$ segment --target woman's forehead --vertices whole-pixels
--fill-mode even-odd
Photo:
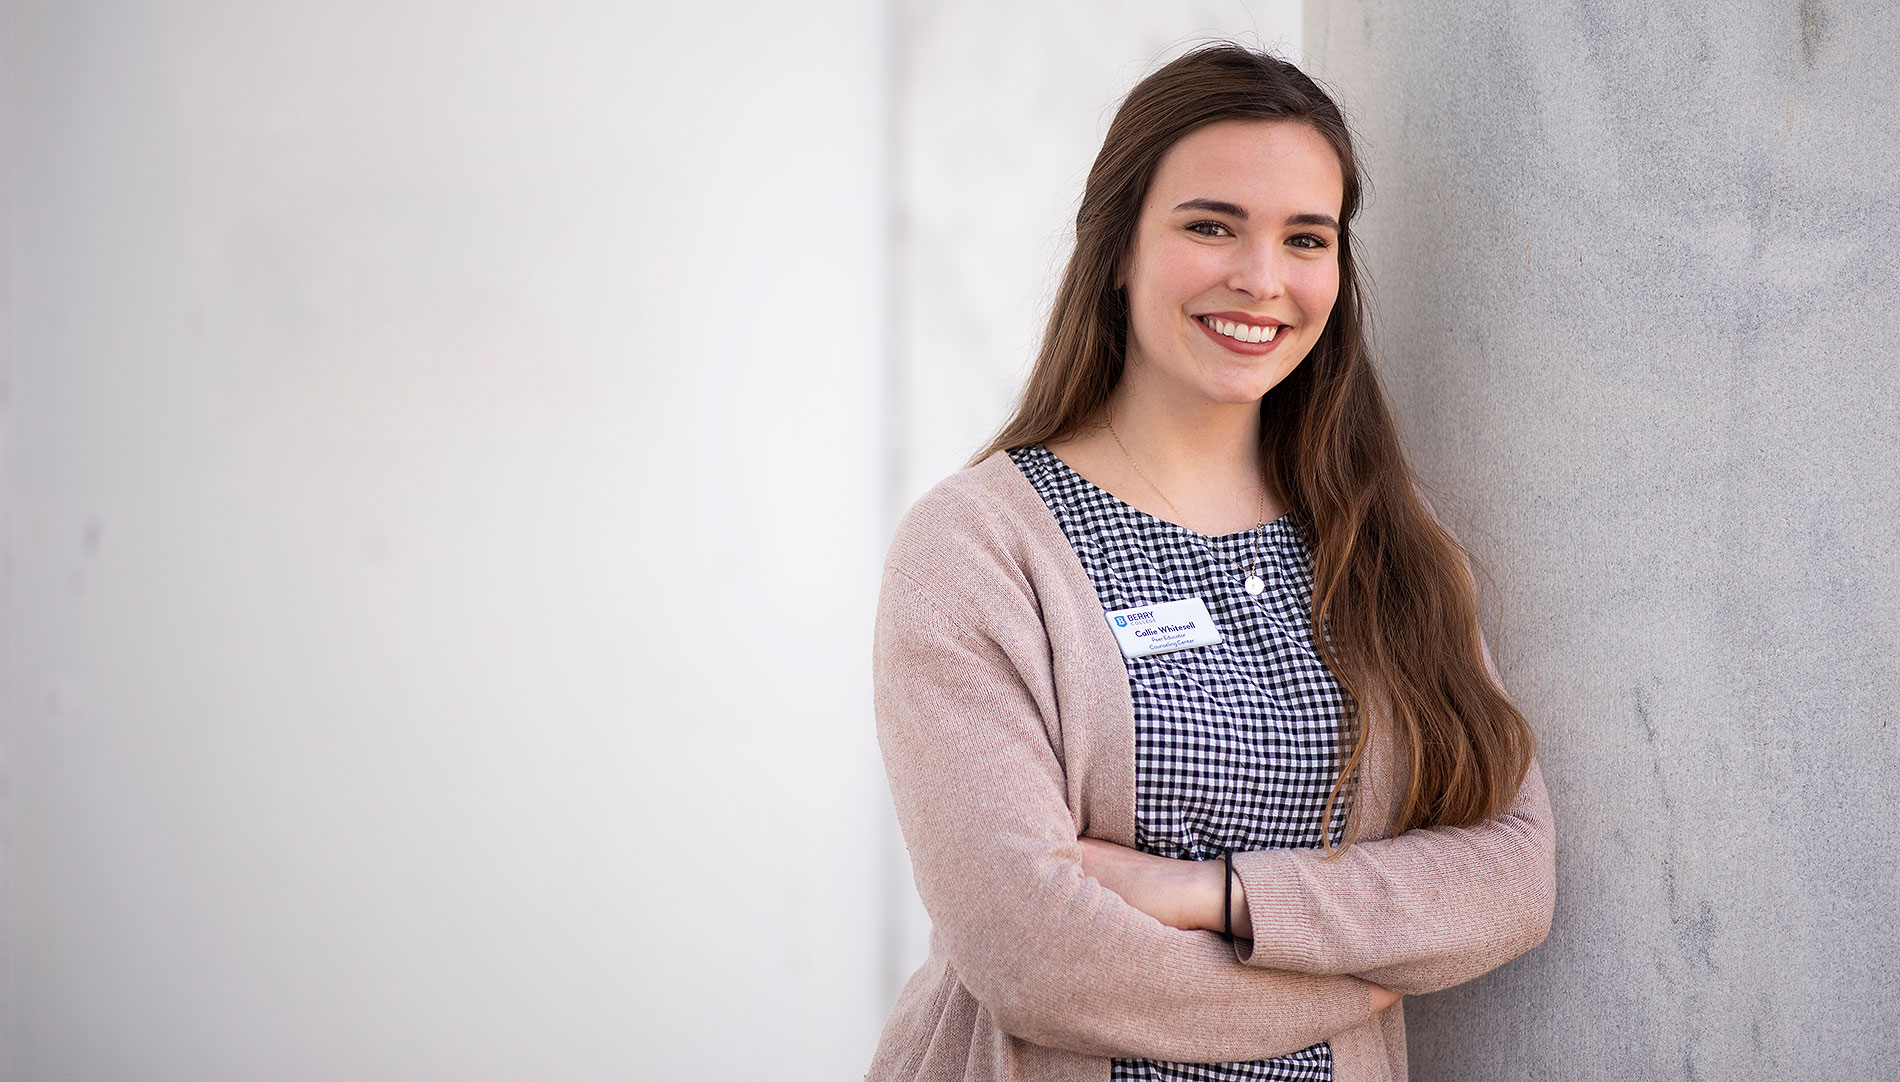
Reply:
[[[1229,120],[1206,125],[1181,138],[1163,156],[1149,190],[1146,210],[1166,212],[1183,203],[1218,202],[1250,212],[1276,210],[1295,202],[1301,211],[1324,211],[1337,217],[1343,201],[1344,175],[1337,154],[1329,141],[1311,126],[1293,121]]]

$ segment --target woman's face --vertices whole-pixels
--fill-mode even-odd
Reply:
[[[1299,364],[1323,331],[1339,289],[1338,247],[1343,186],[1341,165],[1329,142],[1311,127],[1287,121],[1233,120],[1209,124],[1185,136],[1165,154],[1150,187],[1122,273],[1129,309],[1128,363],[1124,377],[1136,394],[1157,394],[1182,407],[1256,402]]]

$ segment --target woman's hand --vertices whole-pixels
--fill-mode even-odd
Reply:
[[[1222,910],[1224,899],[1231,904],[1233,934],[1238,938],[1252,938],[1251,919],[1240,877],[1234,876],[1230,896],[1224,895],[1225,860],[1193,861],[1161,857],[1097,839],[1085,838],[1079,840],[1083,870],[1137,909],[1172,927],[1184,930],[1224,931],[1226,926]],[[1368,984],[1372,1012],[1384,1011],[1402,999],[1400,994],[1378,984]]]
[[[1142,853],[1137,850],[1096,839],[1081,838],[1083,870],[1142,912],[1171,927],[1186,930],[1224,931],[1225,923],[1222,911],[1224,862],[1180,860]],[[1233,932],[1240,938],[1251,937],[1244,892],[1237,876],[1232,885]]]

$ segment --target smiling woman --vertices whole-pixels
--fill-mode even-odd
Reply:
[[[1350,137],[1334,103],[1294,66],[1234,45],[1193,51],[1142,81],[1122,104],[1089,177],[1076,223],[1076,241],[1022,405],[989,448],[911,508],[887,558],[876,635],[876,700],[882,749],[920,893],[933,922],[932,951],[893,1009],[871,1079],[1402,1079],[1406,1071],[1400,995],[1446,988],[1533,948],[1548,932],[1554,894],[1553,833],[1528,727],[1490,672],[1462,552],[1418,499],[1368,353],[1349,233],[1361,186]]]
[[[1337,219],[1344,186],[1339,159],[1325,139],[1307,125],[1288,121],[1234,120],[1212,123],[1185,136],[1164,156],[1143,206],[1121,285],[1129,307],[1127,345],[1130,365],[1115,395],[1124,403],[1183,417],[1218,404],[1251,408],[1309,352],[1326,325],[1338,293]]]

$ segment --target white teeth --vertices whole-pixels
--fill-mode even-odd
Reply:
[[[1279,325],[1253,326],[1209,318],[1202,321],[1222,335],[1244,342],[1255,343],[1273,340],[1279,329]]]

